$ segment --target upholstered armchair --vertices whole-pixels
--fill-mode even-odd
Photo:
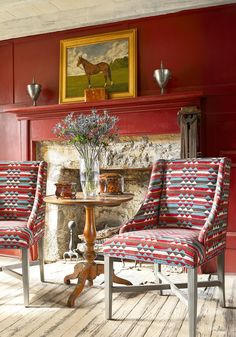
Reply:
[[[8,267],[2,267],[2,270],[12,275],[23,279],[24,303],[26,307],[29,303],[29,250],[34,244],[38,246],[41,282],[44,281],[43,254],[44,221],[45,213],[45,205],[43,201],[46,189],[46,176],[47,164],[42,161],[9,161],[5,162],[0,162],[0,248],[5,250],[8,249],[17,249],[22,251],[22,275],[11,269],[19,268],[19,265],[12,265]]]
[[[216,286],[220,288],[222,306],[225,306],[224,277],[224,254],[226,246],[227,215],[228,207],[230,161],[225,158],[204,158],[202,159],[164,160],[157,161],[153,166],[148,192],[137,214],[126,224],[121,227],[120,233],[106,241],[104,245],[105,263],[105,301],[106,319],[112,319],[112,293],[119,291],[138,291],[171,289],[182,301],[188,305],[189,319],[189,337],[196,337],[197,295],[197,287]],[[142,262],[154,263],[156,267],[156,274],[158,278],[158,284],[146,286],[139,286],[115,287],[112,283],[112,268],[114,258],[127,259]],[[188,272],[188,283],[175,284],[168,280],[166,276],[161,273],[161,264],[185,267]],[[218,268],[218,280],[202,282],[197,282],[197,268],[202,265],[217,256]],[[188,296],[179,289],[188,287]]]

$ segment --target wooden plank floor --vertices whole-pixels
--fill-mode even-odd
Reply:
[[[59,261],[59,262],[45,265],[46,278],[47,282],[42,284],[39,280],[38,266],[31,267],[30,308],[24,308],[21,281],[11,277],[4,273],[0,272],[0,337],[16,337],[70,337],[81,336],[106,337],[110,336],[115,337],[188,337],[188,322],[185,306],[174,296],[165,291],[162,297],[156,291],[138,294],[132,293],[113,294],[113,321],[104,320],[104,303],[103,274],[96,279],[94,287],[85,289],[77,301],[75,308],[66,308],[66,301],[74,286],[67,286],[63,284],[63,277],[72,272],[74,263]],[[236,275],[226,275],[226,296],[228,308],[221,308],[218,301],[218,289],[210,288],[206,290],[199,288],[198,314],[198,337],[236,337]],[[154,282],[153,268],[144,266],[135,268],[132,264],[127,264],[122,269],[122,264],[116,263],[116,269],[120,276],[125,277],[135,284]],[[5,258],[0,258],[0,265],[8,264]],[[186,278],[181,273],[180,278]]]

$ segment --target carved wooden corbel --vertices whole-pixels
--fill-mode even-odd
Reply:
[[[198,152],[199,148],[199,135],[200,121],[201,111],[195,106],[189,106],[187,107],[183,107],[178,113],[178,123],[180,127],[181,137],[181,158],[192,158],[197,157]]]

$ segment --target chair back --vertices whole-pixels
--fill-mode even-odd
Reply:
[[[153,171],[150,182],[149,191],[155,189],[157,175],[158,173],[159,202],[158,215],[157,219],[158,227],[183,227],[201,230],[215,205],[220,202],[221,210],[217,210],[224,213],[224,218],[227,218],[227,205],[223,200],[228,200],[229,188],[229,170],[230,164],[228,158],[202,158],[200,159],[161,160],[154,164]],[[160,180],[162,185],[160,193]],[[157,167],[159,168],[159,172],[157,173]],[[162,167],[160,168],[160,163],[162,163]]]
[[[35,198],[37,198],[37,204],[42,204],[46,189],[46,163],[42,161],[0,161],[0,220],[18,220],[27,221],[35,203]]]

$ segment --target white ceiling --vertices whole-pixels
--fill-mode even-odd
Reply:
[[[4,40],[12,38],[64,30],[74,28],[124,20],[148,16],[159,15],[188,9],[227,4],[232,3],[236,3],[236,0],[203,0],[168,0],[170,1],[162,0],[0,0],[0,40]]]

